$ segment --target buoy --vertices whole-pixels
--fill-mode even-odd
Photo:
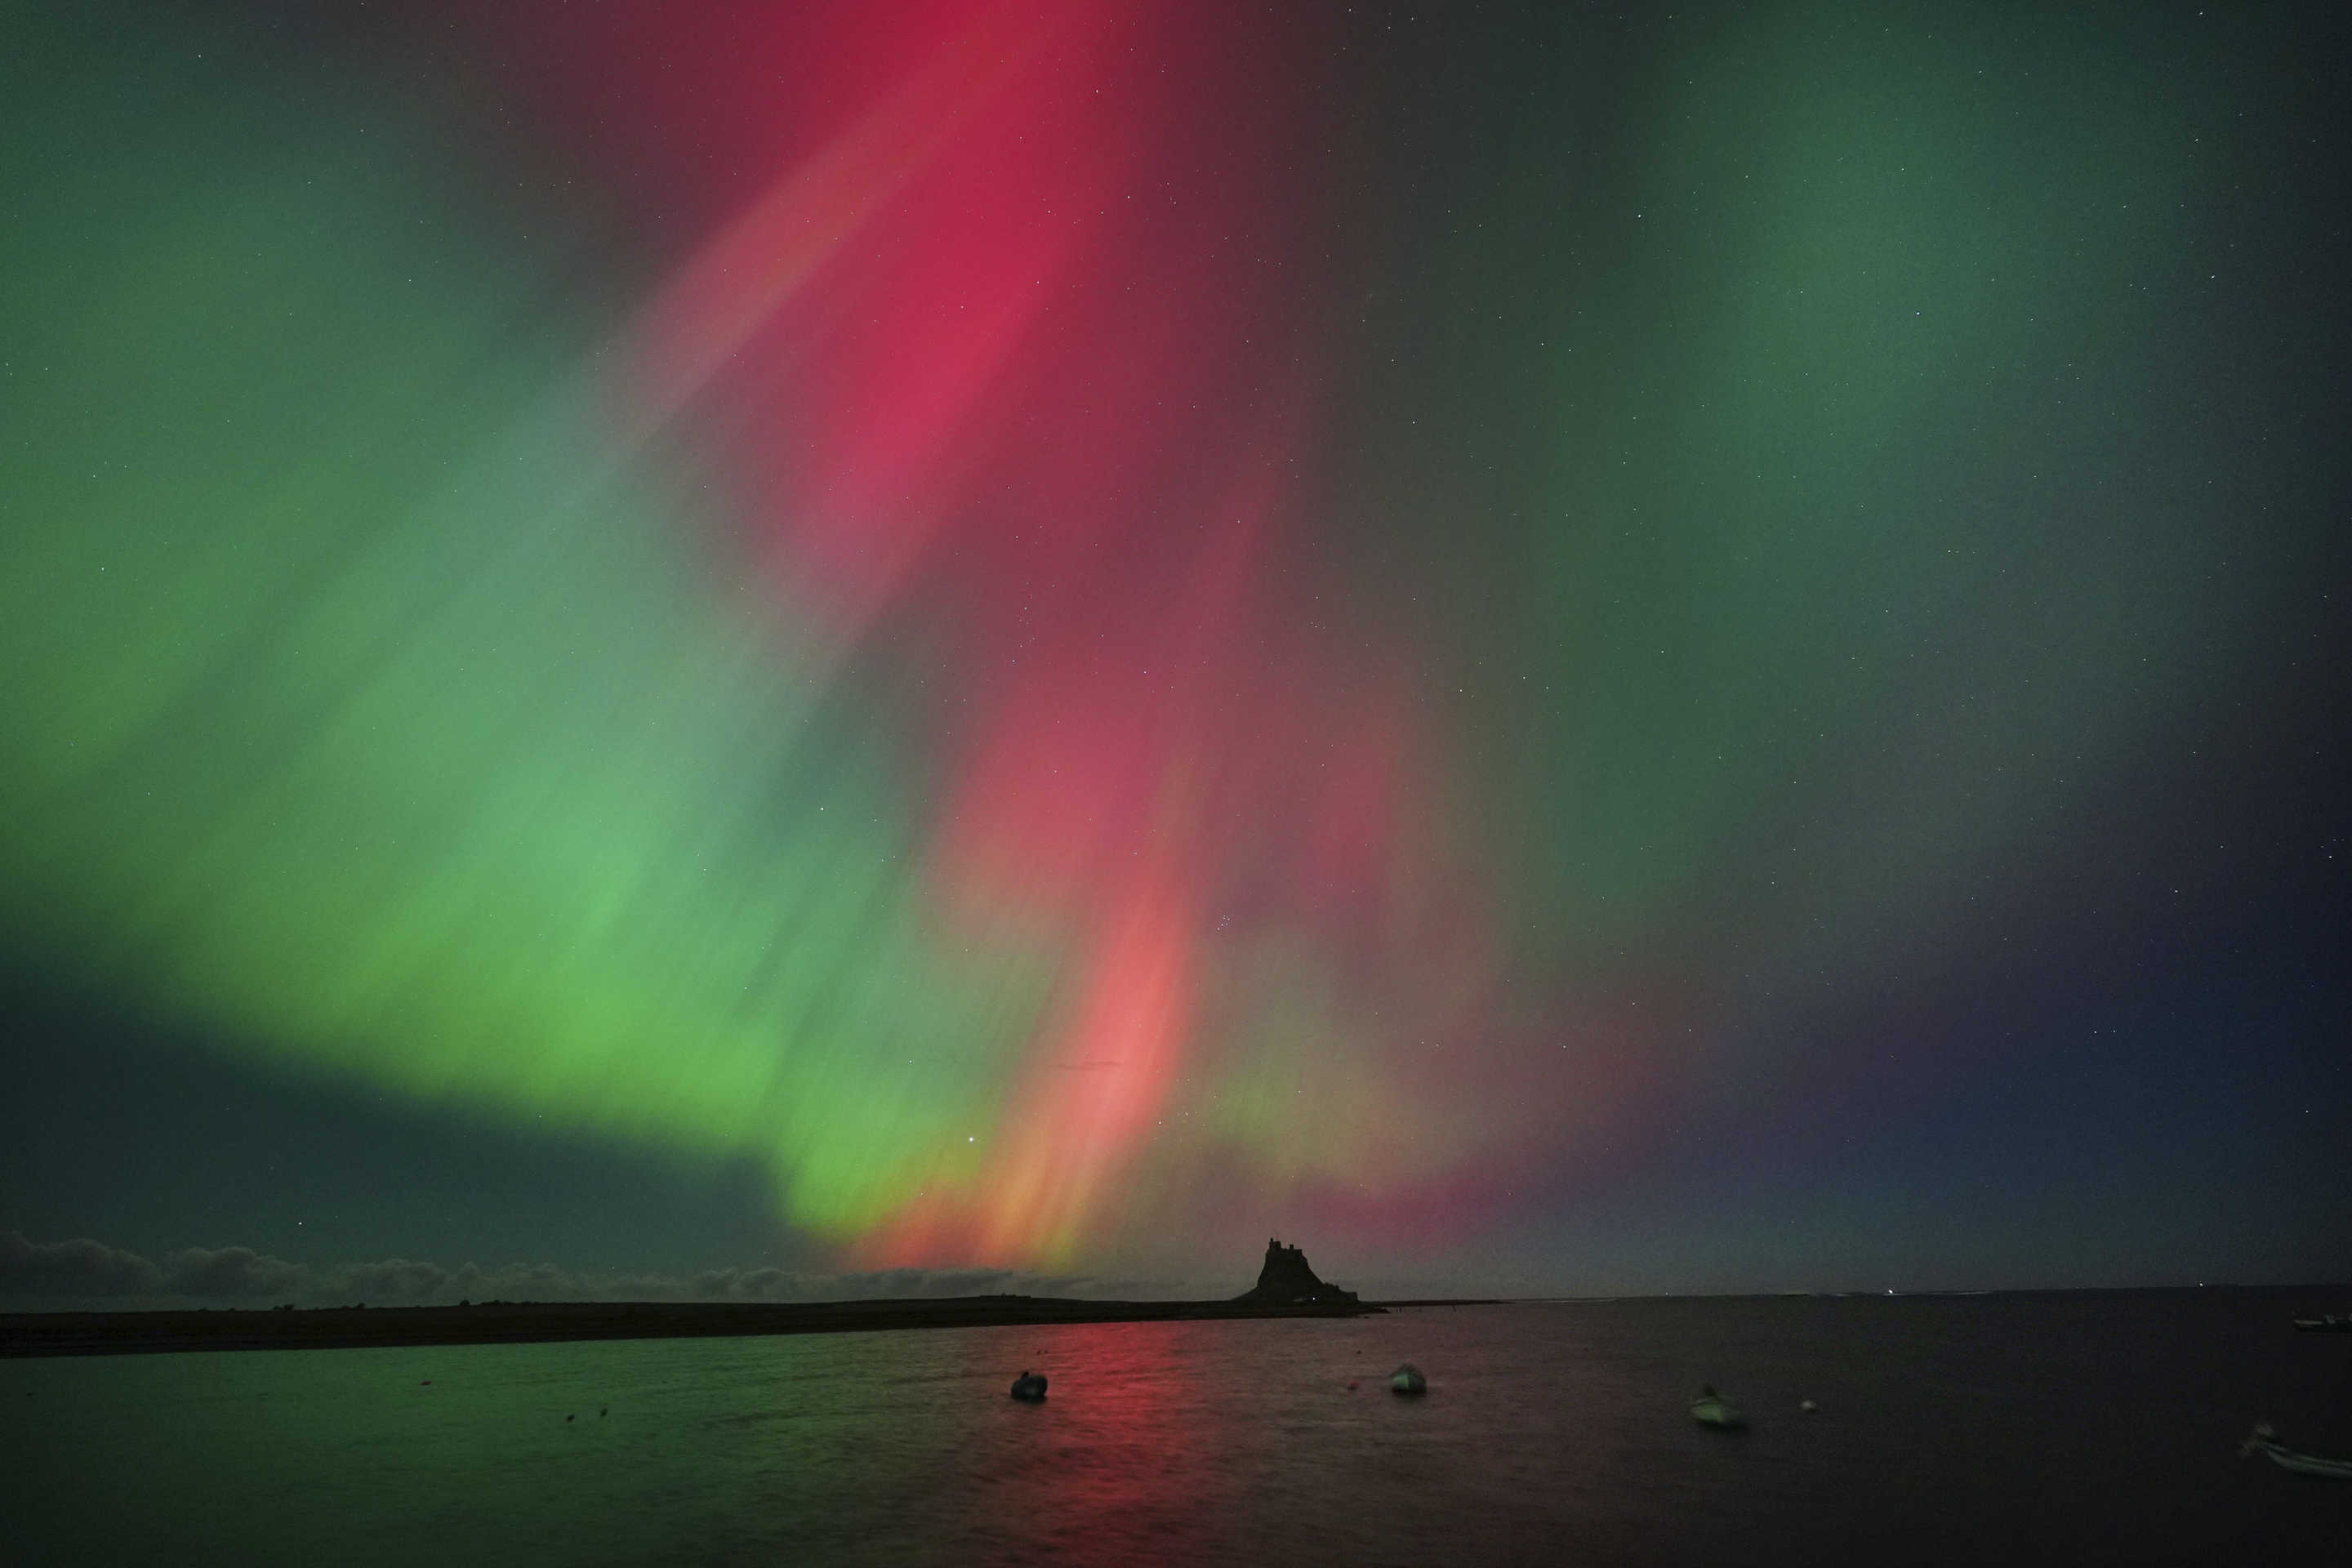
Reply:
[[[1691,1403],[1688,1408],[1694,1418],[1703,1425],[1721,1429],[1738,1429],[1746,1425],[1743,1414],[1737,1405],[1717,1393],[1710,1384],[1702,1386],[1699,1396]]]
[[[1801,1401],[1800,1407],[1801,1412],[1809,1414],[1818,1413],[1819,1405],[1812,1400],[1809,1398]]]
[[[1012,1384],[1011,1395],[1014,1399],[1031,1402],[1041,1402],[1046,1397],[1047,1379],[1043,1375],[1026,1370]]]
[[[570,1425],[575,1418],[575,1415],[568,1414],[566,1417],[566,1423]]]
[[[1403,1363],[1391,1374],[1391,1386],[1394,1393],[1404,1395],[1421,1395],[1426,1393],[1426,1380],[1419,1369],[1411,1363]]]
[[[1352,1392],[1356,1391],[1359,1387],[1359,1380],[1353,1379],[1349,1379],[1346,1385],[1348,1391]]]

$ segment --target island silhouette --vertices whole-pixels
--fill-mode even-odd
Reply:
[[[1315,1274],[1299,1246],[1286,1246],[1270,1237],[1257,1283],[1252,1289],[1234,1299],[1236,1304],[1287,1307],[1318,1305],[1349,1308],[1360,1306],[1357,1294],[1328,1284]]]

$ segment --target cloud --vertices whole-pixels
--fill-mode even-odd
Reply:
[[[16,1230],[0,1233],[0,1297],[64,1296],[102,1298],[152,1293],[163,1281],[163,1271],[147,1258],[85,1237],[52,1243],[34,1243]]]
[[[420,1301],[456,1297],[448,1292],[453,1275],[432,1262],[394,1258],[378,1262],[352,1265],[341,1270],[338,1289],[357,1300]]]
[[[782,1302],[1008,1294],[1076,1297],[1136,1289],[1145,1295],[1165,1294],[1147,1282],[1045,1276],[985,1268],[905,1268],[850,1273],[806,1273],[773,1268],[718,1268],[688,1275],[604,1269],[575,1269],[551,1263],[512,1264],[488,1268],[469,1261],[452,1269],[430,1261],[406,1258],[326,1265],[293,1262],[246,1247],[182,1248],[161,1262],[88,1238],[37,1244],[11,1230],[0,1235],[0,1301],[21,1310],[59,1310],[78,1305],[159,1307],[263,1301],[316,1306],[342,1304],[415,1305],[475,1300],[641,1300]]]
[[[299,1295],[310,1279],[305,1268],[241,1246],[220,1249],[190,1248],[170,1255],[164,1272],[163,1293],[208,1299],[240,1299]]]
[[[773,1268],[709,1270],[688,1279],[686,1299],[720,1300],[825,1300],[905,1298],[936,1298],[997,1294],[1071,1295],[1083,1293],[1095,1283],[1087,1279],[1042,1276],[984,1268],[938,1269],[903,1268],[860,1273],[805,1274]]]

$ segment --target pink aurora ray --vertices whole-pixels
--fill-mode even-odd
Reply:
[[[934,1186],[855,1249],[866,1263],[1063,1263],[1087,1255],[1113,1226],[1253,1227],[1275,1201],[1362,1234],[1408,1234],[1455,1224],[1507,1200],[1513,1173],[1561,1137],[1564,1080],[1586,1056],[1558,1048],[1559,1016],[1507,999],[1492,900],[1444,831],[1436,736],[1409,650],[1326,607],[1303,527],[1320,372],[1315,195],[1323,134],[1307,121],[1307,39],[1241,6],[967,3],[730,11],[689,31],[652,3],[615,7],[570,59],[583,130],[638,198],[711,215],[707,230],[647,304],[629,339],[628,416],[643,435],[675,426],[723,454],[743,497],[746,548],[840,648],[924,629],[951,641],[960,696],[929,714],[947,771],[923,884],[945,931],[988,939],[1013,921],[1064,944],[1066,974],[1003,1098],[978,1173]],[[1273,1097],[1291,1129],[1278,1142],[1234,1105]],[[622,59],[661,61],[652,77],[620,75]]]

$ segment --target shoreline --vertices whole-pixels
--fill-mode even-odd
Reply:
[[[1678,1309],[1734,1302],[1780,1309],[1805,1306],[1961,1308],[2006,1298],[2260,1296],[2277,1303],[2280,1330],[2308,1339],[2290,1320],[2344,1310],[2352,1284],[2235,1285],[2221,1286],[2090,1287],[1958,1291],[1792,1293],[1573,1298],[1423,1298],[1272,1306],[1245,1300],[1108,1300],[1008,1295],[784,1303],[697,1302],[488,1302],[462,1306],[136,1310],[0,1313],[0,1360],[215,1351],[334,1349],[579,1342],[1124,1322],[1354,1318],[1405,1310],[1499,1306],[1640,1307]]]
[[[1367,1303],[1276,1306],[1232,1301],[1116,1301],[1000,1295],[984,1297],[889,1299],[813,1303],[495,1302],[461,1306],[186,1310],[0,1314],[0,1359],[220,1351],[342,1349],[684,1338],[1118,1322],[1351,1318],[1382,1313],[1383,1306]]]

